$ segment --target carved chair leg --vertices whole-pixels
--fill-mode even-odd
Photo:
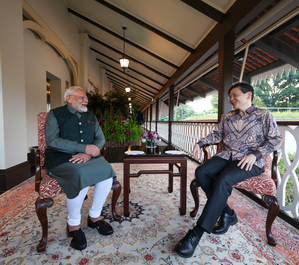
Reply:
[[[268,211],[266,222],[266,234],[268,242],[268,244],[272,246],[276,246],[277,242],[272,233],[271,230],[272,225],[276,217],[278,216],[280,208],[277,198],[275,196],[267,195],[263,195],[262,200],[264,207],[265,207],[269,210]]]
[[[42,237],[37,247],[37,252],[41,252],[45,251],[47,243],[48,231],[48,227],[47,208],[53,207],[54,202],[52,198],[41,199],[38,197],[35,203],[36,209],[36,213],[39,220],[41,224],[42,228]]]
[[[117,214],[116,209],[116,204],[120,195],[121,191],[121,187],[122,189],[120,182],[114,179],[112,187],[113,192],[111,206],[112,204],[112,215],[114,219],[114,220],[119,221],[121,220],[121,216]]]
[[[195,203],[194,210],[190,212],[190,216],[193,217],[195,217],[198,211],[199,205],[199,201],[198,188],[200,185],[197,179],[194,179],[190,184],[190,189]]]

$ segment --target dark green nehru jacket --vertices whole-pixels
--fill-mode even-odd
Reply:
[[[58,122],[59,126],[59,137],[66,140],[75,141],[78,143],[87,144],[93,144],[94,140],[95,123],[97,122],[94,115],[88,112],[81,113],[81,119],[76,114],[72,114],[68,109],[66,105],[55,109],[51,110]],[[51,169],[61,164],[69,161],[73,154],[69,154],[55,150],[50,149],[46,149],[45,154],[45,166],[47,170]]]

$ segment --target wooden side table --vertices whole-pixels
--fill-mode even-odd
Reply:
[[[144,154],[132,155],[124,154],[124,183],[123,187],[124,191],[124,216],[128,217],[130,213],[129,212],[129,202],[130,182],[130,178],[137,178],[143,174],[169,174],[169,182],[168,191],[170,194],[173,190],[173,177],[180,177],[180,215],[185,215],[186,214],[187,172],[187,154],[165,154],[165,151],[168,150],[168,146],[159,146],[151,151],[145,147],[145,145],[140,146],[132,146],[126,147],[126,151],[128,150],[133,151],[137,150],[146,152]],[[137,173],[130,173],[130,164],[169,164],[169,170],[141,170]],[[177,165],[180,164],[179,170],[178,174],[173,172],[173,165]]]

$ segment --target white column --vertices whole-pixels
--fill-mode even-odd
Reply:
[[[0,169],[6,169],[21,163],[27,161],[27,152],[28,154],[26,139],[27,139],[26,120],[26,108],[25,85],[24,62],[23,28],[22,15],[22,0],[14,0],[12,1],[0,1]]]
[[[87,92],[88,88],[88,58],[90,46],[90,41],[87,33],[79,33],[80,43],[80,54],[79,73],[79,86],[86,90]]]

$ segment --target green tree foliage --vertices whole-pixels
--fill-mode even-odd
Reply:
[[[191,107],[187,105],[180,105],[182,106],[175,107],[174,110],[175,115],[174,120],[177,121],[182,121],[191,116],[195,113],[194,109]]]
[[[214,93],[216,94],[213,94],[211,101],[211,105],[213,106],[213,110],[218,110],[218,93]]]
[[[299,90],[298,86],[299,80],[299,71],[297,70],[294,74],[292,69],[287,77],[285,71],[280,79],[278,75],[275,80],[272,78],[267,78],[266,81],[262,81],[259,85],[254,86],[255,90],[255,98],[254,103],[259,107],[267,106],[268,107],[299,107]]]

